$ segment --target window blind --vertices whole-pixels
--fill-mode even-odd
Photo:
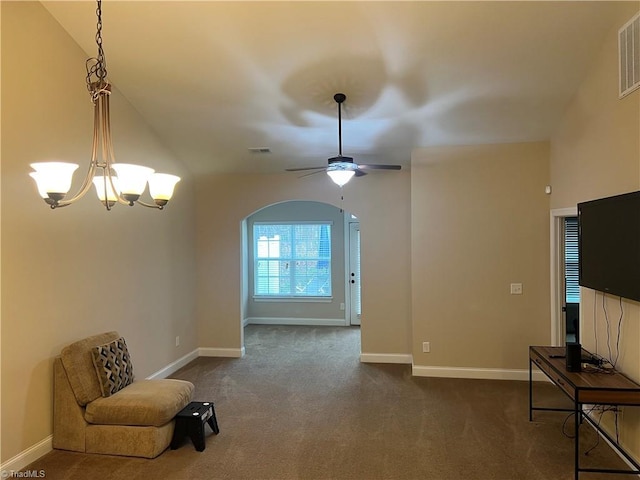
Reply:
[[[332,296],[331,285],[331,223],[304,223],[286,224],[255,223],[253,228],[254,250],[254,296],[280,297],[328,297]]]
[[[564,224],[564,237],[565,281],[566,303],[580,303],[580,293],[578,273],[579,266],[578,245],[578,221],[577,217],[565,217]]]

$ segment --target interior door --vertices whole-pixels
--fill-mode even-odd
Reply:
[[[361,295],[360,272],[360,225],[356,222],[349,222],[349,264],[348,279],[350,302],[350,308],[348,314],[348,320],[350,325],[361,325]]]

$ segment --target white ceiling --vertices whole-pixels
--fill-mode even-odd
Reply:
[[[104,48],[110,80],[194,173],[231,172],[278,172],[287,167],[321,166],[338,151],[337,108],[332,96],[339,91],[348,95],[343,110],[343,153],[362,163],[398,163],[407,168],[413,148],[430,146],[535,141],[548,139],[607,34],[613,32],[630,2],[507,2],[397,2],[301,2],[131,1],[105,0],[102,7]],[[95,2],[41,2],[90,57],[95,55]],[[253,147],[269,147],[272,153],[258,155],[247,150]]]

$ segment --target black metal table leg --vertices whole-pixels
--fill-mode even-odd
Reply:
[[[575,436],[574,441],[574,460],[575,474],[574,476],[575,480],[579,480],[579,432],[581,420],[581,414],[578,401],[574,399],[574,424],[575,422],[574,431]]]
[[[529,421],[533,421],[533,401],[532,380],[532,361],[530,357],[529,362]]]

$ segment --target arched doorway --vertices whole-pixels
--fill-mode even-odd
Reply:
[[[354,215],[328,203],[313,201],[292,200],[265,206],[246,217],[242,223],[242,279],[241,312],[243,326],[250,325],[352,326],[360,324],[359,231],[359,221]]]

